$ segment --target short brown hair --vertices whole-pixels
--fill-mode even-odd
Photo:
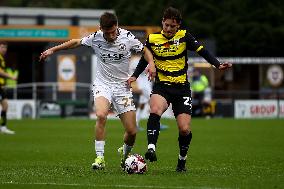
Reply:
[[[5,41],[0,41],[0,45],[6,45],[7,47],[8,43]]]
[[[100,17],[100,27],[104,29],[108,29],[118,24],[118,20],[116,15],[112,13],[106,12]]]
[[[175,8],[171,7],[167,7],[169,8],[165,9],[163,16],[163,20],[170,19],[176,20],[177,23],[181,23],[182,19],[182,16],[179,10]]]

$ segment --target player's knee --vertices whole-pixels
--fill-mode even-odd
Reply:
[[[187,125],[179,127],[179,131],[180,135],[185,136],[189,134],[190,132],[190,127]]]
[[[151,113],[158,114],[156,115],[161,115],[162,113],[162,108],[161,108],[158,106],[152,106],[151,109]]]
[[[135,137],[137,133],[137,128],[136,127],[131,129],[130,129],[126,131],[129,136]]]
[[[106,121],[107,117],[107,113],[103,112],[96,112],[97,120],[100,121]]]
[[[135,126],[126,128],[126,133],[131,136],[136,136],[137,131],[137,127],[134,125]]]

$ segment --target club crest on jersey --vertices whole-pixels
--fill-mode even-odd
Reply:
[[[173,43],[177,46],[179,45],[179,39],[175,39]]]
[[[126,44],[122,43],[120,44],[119,45],[119,50],[124,51],[126,50]]]

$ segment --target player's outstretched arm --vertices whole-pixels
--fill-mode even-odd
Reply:
[[[142,56],[139,61],[139,62],[136,67],[134,73],[132,75],[127,81],[128,86],[131,87],[131,83],[135,81],[136,81],[136,80],[143,71],[144,71],[148,64],[144,57],[145,56]]]
[[[209,63],[213,65],[220,70],[225,70],[232,67],[232,64],[228,62],[220,63],[219,60],[212,55],[209,51],[204,48],[203,48],[197,53],[200,55]]]
[[[156,69],[154,61],[153,55],[150,50],[146,47],[144,47],[145,51],[144,49],[144,56],[145,58],[148,63],[148,67],[146,69],[146,74],[148,74],[148,79],[149,81],[153,81],[156,75]]]
[[[146,47],[144,47],[144,53],[139,62],[134,72],[130,78],[127,81],[128,86],[130,87],[132,82],[136,81],[136,80],[139,76],[145,69],[148,65],[146,72],[149,73],[149,78],[155,77],[156,73],[156,71],[154,63],[153,56],[150,50]]]
[[[82,39],[72,39],[59,45],[53,47],[44,51],[45,52],[42,52],[39,58],[39,61],[43,61],[49,56],[53,54],[54,52],[62,50],[75,48],[81,45],[80,40]]]
[[[149,63],[148,67],[146,69],[146,74],[148,74],[148,80],[150,81],[154,81],[154,80],[156,76],[156,68],[154,63]]]
[[[150,64],[154,64],[154,60],[153,55],[149,49],[145,46],[144,49],[144,57],[146,61]]]

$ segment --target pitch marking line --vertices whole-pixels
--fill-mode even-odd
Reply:
[[[63,183],[29,183],[11,182],[2,182],[1,185],[43,185],[62,186],[73,186],[92,187],[102,187],[121,188],[147,188],[166,189],[213,189],[210,187],[193,187],[187,186],[189,187],[179,186],[149,186],[145,185],[141,186],[135,185],[105,185],[87,184],[81,184],[71,183],[67,184]],[[214,189],[226,189],[224,188],[215,188],[214,186]]]

